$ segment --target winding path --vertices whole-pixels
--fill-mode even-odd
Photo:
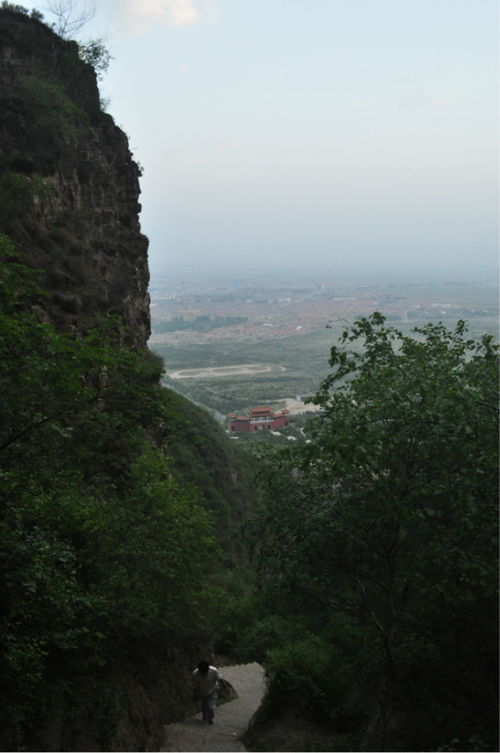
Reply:
[[[246,730],[251,718],[258,708],[262,700],[265,688],[264,671],[260,664],[252,663],[250,664],[220,667],[221,676],[233,686],[239,697],[226,703],[217,708],[215,722],[212,727],[202,722],[200,714],[179,722],[165,726],[165,737],[163,745],[160,750],[164,752],[208,751],[214,753],[221,751],[243,752],[246,750],[239,739]]]

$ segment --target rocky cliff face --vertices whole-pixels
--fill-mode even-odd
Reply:
[[[142,441],[147,445],[143,460],[153,448],[144,437],[155,435],[169,461],[162,472],[179,480],[179,500],[193,498],[193,530],[206,518],[197,511],[197,499],[213,515],[228,562],[235,560],[240,545],[236,530],[248,502],[256,497],[245,464],[241,468],[222,431],[205,412],[165,389],[161,397],[164,413],[137,417],[123,435],[114,420],[106,421],[106,397],[95,406],[105,419],[86,417],[88,404],[69,406],[67,415],[46,409],[59,382],[33,398],[26,380],[29,400],[19,403],[24,413],[11,442],[16,458],[2,490],[11,517],[2,517],[3,544],[14,578],[2,592],[2,608],[7,604],[17,642],[9,650],[12,672],[2,674],[3,687],[14,688],[15,699],[7,706],[7,724],[0,725],[1,750],[160,750],[164,723],[183,717],[191,698],[190,670],[209,649],[210,634],[195,624],[184,632],[170,625],[169,591],[177,599],[169,568],[157,554],[136,561],[160,583],[156,604],[143,604],[146,617],[135,618],[139,601],[123,596],[123,610],[108,609],[137,577],[135,560],[125,566],[125,554],[107,557],[107,548],[116,549],[118,539],[130,535],[132,551],[149,548],[139,537],[143,520],[155,520],[149,498],[135,511],[137,500],[126,486],[136,476],[129,470]],[[78,335],[108,313],[120,316],[122,340],[139,349],[145,348],[150,331],[146,240],[138,223],[139,171],[131,156],[125,135],[101,109],[94,70],[80,59],[77,43],[62,40],[41,22],[19,9],[0,7],[0,231],[12,239],[23,262],[42,270],[47,297],[41,300],[38,316]],[[18,361],[13,353],[9,368],[11,395],[22,392],[16,375],[33,367],[25,352]],[[47,430],[36,446],[48,450],[25,482],[24,471],[35,451],[27,446],[42,424]],[[98,459],[95,449],[86,454],[96,435],[107,456]],[[7,602],[19,583],[20,601]],[[89,668],[87,659],[97,644],[98,655]],[[42,364],[50,348],[34,354]],[[37,585],[25,576],[25,562]],[[79,443],[74,440],[81,423],[83,427]],[[64,437],[63,445],[54,442],[55,435]],[[37,383],[44,380],[43,370],[37,373]],[[165,491],[165,509],[172,502]],[[31,604],[25,613],[17,604]],[[137,443],[129,437],[137,429]],[[96,513],[96,528],[89,524]],[[40,601],[32,602],[34,589]],[[143,625],[149,614],[151,626]]]
[[[122,318],[122,341],[139,348],[145,347],[150,331],[147,253],[148,242],[139,225],[139,169],[129,151],[127,137],[101,109],[95,75],[92,67],[80,59],[76,43],[63,40],[42,23],[22,13],[0,8],[0,230],[12,238],[25,263],[44,271],[50,296],[39,313],[64,330],[84,331],[105,314],[117,314]]]

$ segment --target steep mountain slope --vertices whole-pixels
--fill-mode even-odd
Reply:
[[[221,588],[215,605],[210,602],[211,577],[233,567],[240,556],[237,528],[250,494],[247,474],[220,429],[206,413],[160,386],[161,364],[146,348],[150,329],[146,238],[139,232],[139,169],[131,157],[126,136],[101,109],[94,70],[80,58],[78,44],[60,39],[51,29],[16,6],[0,7],[0,386],[0,570],[0,691],[5,701],[0,712],[0,750],[157,750],[164,724],[182,717],[191,700],[189,672],[202,653],[211,651],[215,615],[220,613]],[[25,266],[42,272],[36,283]]]
[[[45,313],[59,328],[83,330],[105,313],[119,314],[128,330],[124,335],[125,341],[144,348],[150,332],[147,254],[148,240],[140,233],[139,217],[139,168],[131,157],[126,136],[101,109],[94,70],[79,57],[77,43],[60,39],[46,24],[21,13],[1,8],[0,18],[0,228],[13,238],[23,258],[31,267],[44,269],[50,297],[45,306]]]

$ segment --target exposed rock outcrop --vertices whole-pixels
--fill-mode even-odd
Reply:
[[[129,150],[127,137],[101,109],[94,69],[80,58],[77,43],[62,39],[37,19],[6,9],[0,9],[0,229],[10,235],[25,262],[46,272],[45,286],[51,294],[40,313],[64,330],[84,331],[105,313],[118,314],[123,322],[123,341],[137,347],[145,347],[150,331],[147,252],[148,240],[139,230],[139,169]]]

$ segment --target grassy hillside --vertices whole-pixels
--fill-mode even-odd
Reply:
[[[243,452],[230,441],[220,425],[208,412],[171,390],[166,389],[162,392],[165,407],[169,417],[169,431],[165,447],[172,460],[173,468],[186,481],[194,485],[198,489],[202,506],[211,513],[222,547],[228,553],[241,552],[241,522],[245,517],[255,497],[254,479],[255,470],[247,454]]]

